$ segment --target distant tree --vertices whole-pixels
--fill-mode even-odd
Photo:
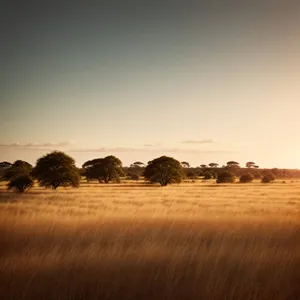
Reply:
[[[180,162],[173,158],[165,156],[160,157],[148,162],[148,164],[145,169],[144,175],[145,179],[153,183],[160,183],[161,186],[165,186],[169,184],[176,183],[180,183],[185,176],[183,168]]]
[[[120,180],[120,176],[124,176],[124,174],[121,160],[117,158],[114,156],[108,156],[104,158],[99,158],[87,161],[82,166],[84,170],[83,175],[89,180],[96,180],[100,183],[104,182],[107,183],[111,181],[119,182]]]
[[[197,176],[204,176],[204,171],[202,170],[198,170],[195,172]]]
[[[138,162],[135,162],[129,166],[132,168],[140,168],[144,166],[144,163],[142,162],[136,161]]]
[[[247,162],[246,165],[247,168],[250,168],[255,167],[255,162]]]
[[[188,162],[184,161],[180,163],[182,164],[181,165],[185,168],[190,168],[190,164]]]
[[[234,161],[229,161],[225,164],[227,164],[227,168],[228,167],[234,168],[239,167],[239,163]]]
[[[19,176],[11,178],[11,179],[7,185],[8,190],[13,189],[17,192],[19,193],[23,193],[29,191],[29,189],[33,187],[34,183],[33,179],[28,175],[19,175]]]
[[[25,175],[30,175],[30,174],[32,170],[32,165],[25,161],[20,160],[16,160],[9,168],[6,168],[4,174],[3,179],[7,181],[9,181],[13,179],[14,178]]]
[[[235,176],[232,172],[226,171],[223,172],[219,174],[218,174],[216,183],[233,183],[235,180]]]
[[[62,152],[56,151],[45,155],[37,160],[36,166],[33,170],[32,174],[38,181],[40,186],[49,187],[56,189],[61,186],[65,187],[68,186],[78,187],[80,180],[80,176],[77,168],[76,168],[74,159]]]
[[[258,169],[260,167],[257,165],[255,165],[254,168]]]
[[[253,177],[250,173],[246,173],[246,174],[241,175],[239,181],[242,183],[247,183],[252,182],[254,178]]]
[[[200,167],[203,168],[207,168],[208,166],[204,164],[201,164]]]
[[[211,163],[210,162],[209,167],[214,168],[216,168],[220,165],[216,163]]]
[[[212,179],[213,175],[212,177],[212,173],[207,171],[207,172],[204,173],[204,179],[207,180]]]
[[[5,161],[1,162],[0,163],[0,168],[7,169],[11,167],[13,165],[9,162]]]

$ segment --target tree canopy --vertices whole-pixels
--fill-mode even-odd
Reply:
[[[225,164],[227,164],[227,167],[239,167],[239,163],[235,161],[229,161]]]
[[[9,162],[5,161],[1,162],[0,163],[0,168],[4,168],[5,169],[9,168],[13,165]]]
[[[218,167],[220,165],[216,163],[211,163],[210,162],[209,167],[214,168]]]
[[[120,177],[124,175],[121,160],[112,155],[104,158],[98,158],[85,162],[82,166],[84,170],[83,175],[89,180],[98,180],[100,184],[101,183],[103,182],[107,183],[111,181],[118,181]]]
[[[138,162],[135,162],[129,166],[132,168],[140,168],[144,166],[145,164],[143,162],[137,161]]]
[[[190,168],[190,164],[187,162],[186,161],[182,161],[181,164],[184,168]]]
[[[63,152],[58,151],[54,151],[38,159],[35,167],[32,173],[34,177],[38,180],[40,186],[49,187],[56,189],[60,186],[64,187],[68,186],[79,187],[80,177],[79,172],[75,165],[74,159]]]
[[[223,172],[219,174],[218,174],[216,183],[233,183],[235,180],[235,176],[232,172],[226,171]]]
[[[256,166],[255,162],[250,162],[252,161],[248,162],[247,161],[246,166],[248,168],[254,168]]]
[[[6,168],[4,174],[3,179],[9,181],[16,177],[26,175],[30,175],[30,174],[32,170],[32,165],[29,163],[25,161],[21,160],[16,160],[11,166]]]
[[[150,181],[152,183],[158,183],[162,186],[165,186],[169,184],[176,183],[180,183],[185,176],[183,168],[180,162],[175,159],[171,157],[165,156],[160,157],[148,162],[148,164],[145,169],[144,175],[146,180]]]

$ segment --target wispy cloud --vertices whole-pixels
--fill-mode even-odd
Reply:
[[[172,148],[148,147],[150,148],[135,148],[119,147],[115,147],[109,148],[104,147],[100,148],[80,148],[67,150],[70,152],[79,152],[86,153],[90,152],[97,153],[130,153],[134,152],[155,153],[207,153],[234,153],[238,151],[228,150],[208,150],[194,149]]]
[[[157,144],[144,144],[144,147],[157,147],[162,145],[159,143],[155,143]]]
[[[0,147],[4,148],[13,148],[30,149],[40,149],[59,148],[68,146],[71,144],[68,142],[62,142],[56,143],[46,142],[44,143],[12,143],[10,144],[0,143]]]
[[[214,140],[212,139],[203,139],[201,140],[188,140],[182,141],[182,143],[187,144],[210,144],[214,143]]]

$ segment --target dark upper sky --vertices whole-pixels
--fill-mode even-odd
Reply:
[[[296,122],[295,113],[298,108],[299,43],[300,13],[298,4],[290,1],[224,1],[191,1],[185,0],[161,1],[65,1],[11,1],[0,1],[0,33],[1,37],[0,60],[1,67],[0,94],[0,144],[21,143],[42,143],[74,140],[83,147],[135,147],[139,149],[145,144],[162,144],[166,147],[180,147],[180,141],[209,139],[219,141],[213,145],[196,145],[208,152],[236,149],[241,152],[241,160],[248,155],[247,147],[257,148],[245,136],[253,136],[262,149],[266,144],[265,134],[259,129],[263,126],[272,142],[282,145],[273,130],[277,125],[276,120],[290,108],[288,122]],[[295,148],[293,133],[285,133],[284,137],[290,146],[286,152],[288,157]],[[184,109],[190,117],[182,123],[177,121]],[[91,131],[86,132],[79,120],[91,128],[98,128],[97,135]],[[255,127],[247,126],[243,129],[235,124],[250,122]],[[262,151],[258,156],[264,159],[272,159]],[[156,121],[154,125],[148,115],[156,115]],[[277,127],[277,131],[287,132],[288,128]],[[13,153],[7,150],[0,152],[6,155]],[[226,115],[226,125],[220,123]]]

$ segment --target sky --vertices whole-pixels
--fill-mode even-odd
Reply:
[[[159,0],[145,1],[79,1],[5,0],[0,3],[0,161],[11,161],[22,159],[34,164],[39,157],[54,150],[64,151],[75,158],[78,167],[87,160],[112,154],[120,158],[125,166],[137,161],[147,162],[161,155],[171,156],[181,161],[187,161],[193,166],[215,162],[221,165],[232,159],[243,165],[248,161],[255,161],[260,167],[300,168],[300,122],[299,118],[300,104],[300,8],[295,1],[225,1]]]

